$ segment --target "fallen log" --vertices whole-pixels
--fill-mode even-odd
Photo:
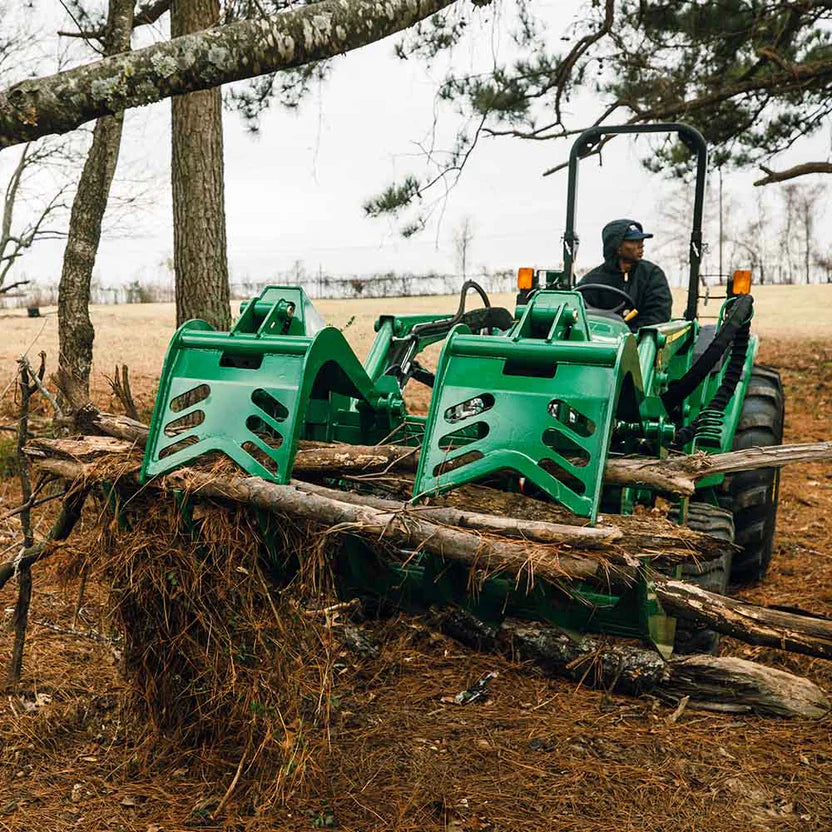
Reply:
[[[423,549],[489,573],[507,573],[530,586],[537,578],[562,586],[567,581],[593,579],[617,588],[629,586],[635,576],[638,562],[614,545],[596,553],[567,551],[558,546],[516,541],[459,530],[426,520],[409,511],[396,511],[350,503],[286,485],[276,485],[257,478],[223,476],[184,468],[144,486],[161,490],[172,487],[184,490],[196,499],[220,498],[317,523],[325,527],[327,534],[350,533],[413,550]],[[656,596],[672,615],[699,623],[752,644],[767,646],[832,659],[832,620],[777,610],[730,599],[654,574]],[[95,477],[95,465],[62,459],[40,458],[42,469],[67,478]],[[123,476],[136,484],[136,470],[125,470]],[[42,455],[45,439],[36,445]]]
[[[794,463],[832,460],[832,441],[767,447],[757,447],[720,454],[709,455],[704,453],[655,459],[642,459],[614,458],[607,460],[604,472],[604,482],[619,484],[651,486],[663,491],[690,496],[696,491],[696,481],[713,475],[734,473],[758,468],[779,467]],[[367,473],[381,469],[415,470],[418,463],[418,449],[394,445],[368,446],[333,445],[308,447],[302,442],[292,471],[298,475],[340,471]]]
[[[789,464],[832,460],[832,441],[751,448],[726,453],[709,455],[704,453],[666,457],[662,459],[614,458],[607,460],[604,475],[605,482],[617,484],[651,486],[663,491],[689,496],[695,492],[696,481],[712,475],[735,473],[759,468],[782,467]],[[419,457],[418,448],[390,444],[373,446],[334,444],[300,441],[293,470],[294,474],[319,474],[336,471],[368,472],[396,468],[415,471]],[[148,426],[131,418],[102,412],[87,401],[78,404],[74,416],[74,426],[82,434],[98,432],[145,447],[149,430]],[[54,377],[63,391],[67,383],[64,379]]]
[[[673,702],[688,696],[693,707],[724,712],[749,712],[788,717],[821,718],[829,713],[830,701],[820,688],[808,679],[743,659],[700,655],[672,658],[667,662],[657,662],[655,651],[631,645],[605,645],[600,640],[584,637],[576,640],[553,629],[508,620],[500,629],[497,641],[521,657],[533,659],[551,672],[564,673],[579,681],[591,678],[593,684],[609,690],[637,694],[651,692]]]
[[[465,486],[457,492],[435,499],[444,505],[408,506],[409,488],[401,501],[387,500],[368,494],[347,492],[293,479],[293,485],[304,491],[359,506],[369,506],[388,512],[407,512],[412,516],[438,524],[543,543],[565,544],[577,549],[593,549],[616,542],[629,554],[652,554],[672,563],[695,558],[709,560],[722,554],[725,543],[659,518],[646,522],[644,517],[615,516],[615,524],[603,523],[593,528],[586,525],[587,521],[551,504],[479,486]],[[27,446],[26,453],[33,461],[42,463],[53,472],[71,479],[82,474],[82,470],[56,466],[56,462],[63,460],[86,464],[105,459],[116,461],[120,454],[126,458],[137,448],[133,443],[109,437],[90,436],[77,439],[32,439]],[[481,495],[485,511],[475,510]],[[140,459],[133,458],[133,471],[139,467]]]
[[[669,614],[709,626],[724,634],[738,638],[748,643],[832,659],[832,619],[828,618],[760,606],[705,591],[694,585],[680,581],[661,579],[656,586],[656,595]]]
[[[293,467],[293,474],[321,474],[338,470],[356,472],[381,470],[394,467],[398,469],[415,471],[419,461],[419,448],[395,445],[357,446],[353,445],[310,442],[302,440],[299,444]]]
[[[688,698],[690,707],[716,711],[818,719],[829,714],[830,702],[822,690],[806,678],[739,658],[698,655],[672,658],[667,662],[655,651],[635,644],[588,636],[575,637],[554,627],[532,622],[507,619],[498,626],[487,625],[463,610],[433,611],[429,619],[431,626],[475,649],[502,653],[511,659],[532,660],[548,674],[567,678],[614,693],[637,695],[650,693],[672,703]]]
[[[636,483],[661,487],[660,482],[666,478],[668,486],[665,490],[689,495],[693,493],[696,481],[713,475],[734,473],[761,468],[782,467],[789,464],[832,460],[832,441],[752,448],[711,455],[700,453],[690,455],[669,457],[661,460],[631,459],[626,458],[609,460],[605,469],[604,481],[625,484]]]
[[[323,496],[356,505],[365,505],[385,511],[407,511],[409,516],[423,518],[435,523],[543,543],[567,543],[579,547],[593,548],[621,540],[624,536],[619,528],[607,524],[595,527],[526,520],[467,511],[452,507],[420,506],[411,506],[371,495],[336,490],[298,480],[292,480],[291,484],[300,491]]]

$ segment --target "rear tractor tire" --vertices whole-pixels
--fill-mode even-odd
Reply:
[[[732,582],[745,584],[759,580],[765,575],[771,561],[779,493],[780,469],[765,468],[733,474],[726,478],[719,504],[732,511],[735,525],[735,541],[742,549],[734,554],[731,576]],[[782,444],[785,406],[781,379],[776,370],[760,365],[754,365],[733,444],[733,450]]]
[[[683,564],[681,579],[707,591],[723,595],[727,593],[734,553],[732,547],[726,547],[726,551],[716,559]],[[702,532],[729,543],[734,543],[735,535],[733,515],[729,510],[705,503],[690,502],[688,506],[686,526],[695,531]],[[685,620],[677,620],[674,651],[679,654],[704,653],[717,654],[720,636],[717,632]],[[679,522],[678,508],[669,514],[670,519]]]

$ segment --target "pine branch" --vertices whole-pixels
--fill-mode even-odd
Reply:
[[[766,166],[760,165],[760,168],[766,176],[754,182],[754,186],[762,186],[774,183],[780,182],[815,173],[832,174],[832,163],[828,162],[810,162],[797,165],[782,171],[774,171]]]

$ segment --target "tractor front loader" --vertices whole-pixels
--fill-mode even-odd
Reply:
[[[144,479],[171,472],[209,454],[224,453],[250,474],[277,483],[289,483],[300,441],[368,445],[389,442],[421,449],[410,498],[416,504],[469,483],[482,483],[552,501],[592,524],[602,514],[627,514],[656,504],[657,488],[605,483],[604,466],[616,457],[662,458],[675,453],[717,453],[751,445],[779,443],[783,431],[783,394],[776,372],[755,365],[758,343],[750,328],[753,312],[749,273],[735,273],[714,327],[698,320],[703,207],[707,153],[703,137],[686,124],[663,124],[644,127],[597,127],[579,136],[570,155],[563,271],[521,270],[516,309],[494,308],[477,284],[465,283],[456,314],[380,316],[374,342],[362,365],[339,330],[325,325],[301,288],[270,286],[244,307],[231,332],[217,332],[200,320],[187,323],[175,333],[165,360],[142,471]],[[697,166],[687,305],[683,318],[635,330],[617,313],[629,299],[609,288],[610,310],[589,307],[574,277],[577,164],[607,134],[673,131],[696,154]],[[341,591],[346,595],[372,596],[410,608],[449,603],[464,607],[486,621],[509,616],[534,618],[572,630],[589,630],[648,639],[666,653],[672,649],[676,627],[651,592],[650,571],[643,568],[635,585],[616,594],[575,583],[567,593],[541,583],[529,590],[500,575],[489,576],[471,593],[467,570],[421,550],[394,564],[375,557],[369,542],[348,536],[334,561]],[[765,470],[701,480],[694,497],[676,499],[670,512],[679,522],[739,544],[733,576],[744,581],[761,577],[769,563],[777,503],[777,473]],[[684,566],[685,578],[724,593],[732,569],[730,550],[716,561]],[[408,413],[403,392],[408,382],[429,385],[433,392],[427,417]],[[435,373],[418,363],[421,351],[437,342],[444,342]],[[701,649],[703,632],[679,631],[676,648]],[[485,307],[465,310],[468,290],[480,293]]]

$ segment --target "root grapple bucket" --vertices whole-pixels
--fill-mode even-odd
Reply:
[[[506,471],[513,471],[576,514],[595,520],[608,448],[621,387],[626,378],[631,392],[642,388],[635,339],[591,340],[583,303],[574,293],[553,291],[537,295],[529,302],[509,336],[487,338],[455,331],[447,339],[440,362],[414,489],[416,497],[444,491]]]

